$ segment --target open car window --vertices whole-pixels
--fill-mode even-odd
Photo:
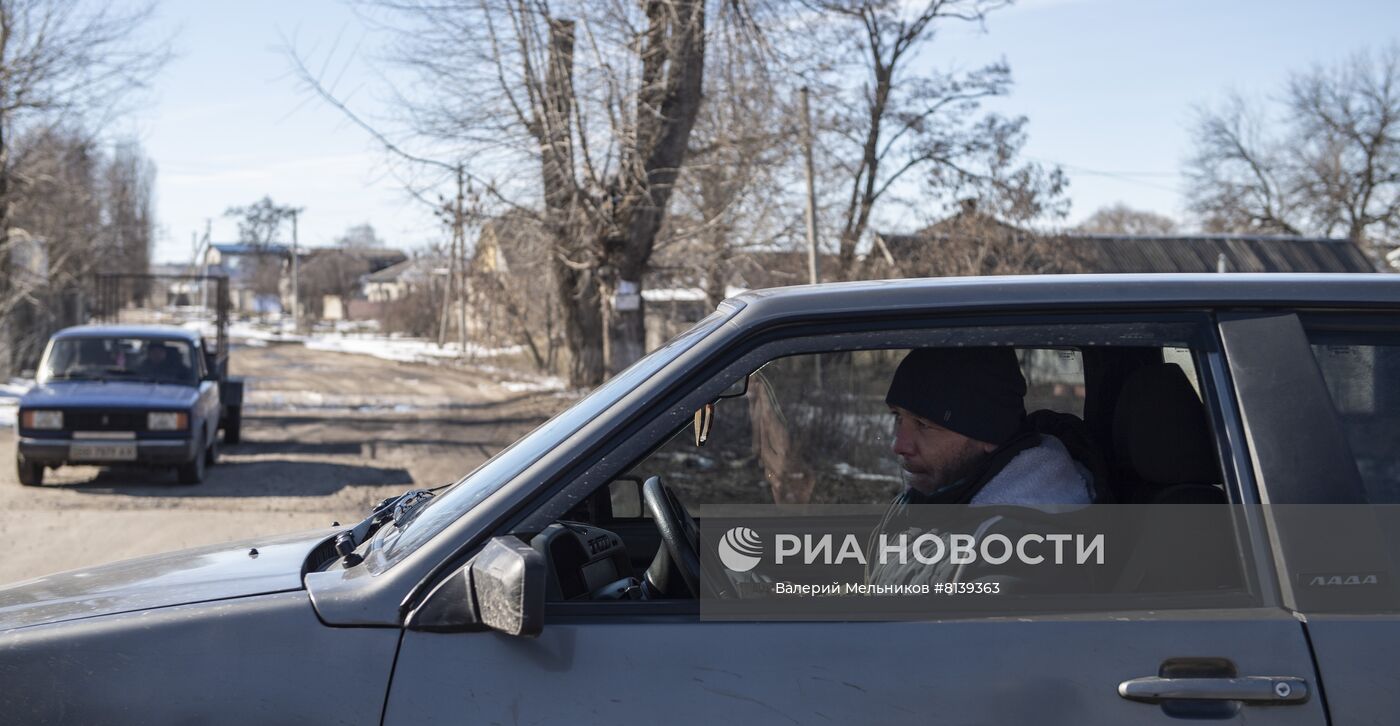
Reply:
[[[1239,486],[1221,465],[1219,415],[1202,361],[1216,352],[1208,321],[1161,321],[953,327],[804,336],[762,345],[744,354],[641,432],[612,446],[609,461],[599,462],[568,496],[573,505],[555,518],[617,535],[635,573],[651,573],[663,550],[654,513],[636,505],[642,482],[660,479],[698,523],[681,529],[705,532],[707,524],[765,507],[783,517],[814,517],[825,522],[878,514],[910,490],[909,472],[894,451],[895,421],[885,397],[897,366],[914,348],[1010,348],[1026,383],[1024,435],[1064,453],[1069,481],[1083,484],[1078,505],[1149,505],[1154,512],[1166,504],[1206,505],[1211,513],[1205,520],[1127,526],[1118,533],[1128,544],[1115,551],[1115,562],[1094,581],[1092,593],[1113,594],[1145,592],[1240,596],[1239,602],[1252,602],[1236,510],[1223,505],[1240,501]],[[1194,564],[1165,573],[1151,564],[1165,559]],[[561,590],[587,600],[586,587]],[[1015,497],[997,503],[1016,507]]]

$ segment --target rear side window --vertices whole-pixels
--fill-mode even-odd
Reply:
[[[1400,335],[1314,331],[1309,334],[1312,349],[1360,472],[1368,501],[1377,504],[1400,504],[1400,449],[1395,445],[1400,439]]]

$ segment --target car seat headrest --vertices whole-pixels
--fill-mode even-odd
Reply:
[[[1148,483],[1159,485],[1219,482],[1220,476],[1209,434],[1209,427],[1204,406],[1181,368],[1173,362],[1143,366],[1129,374],[1121,389],[1114,412],[1114,443],[1118,459],[1127,463]]]

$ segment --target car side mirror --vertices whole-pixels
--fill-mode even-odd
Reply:
[[[437,632],[460,632],[490,629],[510,635],[534,637],[542,630],[545,597],[545,563],[542,555],[514,536],[494,537],[463,567],[438,585],[408,618],[407,629]]]

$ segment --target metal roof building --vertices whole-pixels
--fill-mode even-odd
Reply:
[[[1149,236],[1065,234],[1039,236],[1039,245],[1062,254],[1069,272],[1095,273],[1272,272],[1377,272],[1378,268],[1359,246],[1348,240],[1275,236],[1228,235],[1187,235]],[[880,235],[879,239],[898,269],[901,261],[916,259],[941,245],[965,242],[949,235],[920,233],[909,235]],[[995,253],[998,246],[1019,244],[1030,234],[990,234],[980,240]]]

